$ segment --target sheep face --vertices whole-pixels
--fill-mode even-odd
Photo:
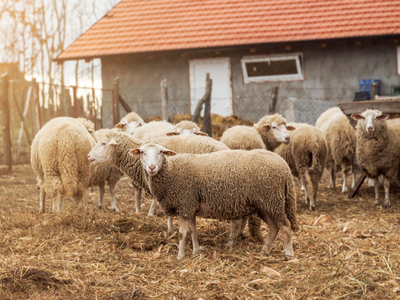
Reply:
[[[113,139],[109,139],[105,138],[98,142],[90,152],[89,151],[88,158],[89,162],[90,162],[94,165],[104,162],[108,161],[111,155],[114,148],[117,144],[117,142]]]
[[[378,110],[367,109],[366,111],[365,111],[361,114],[352,114],[351,117],[359,123],[364,132],[369,133],[373,133],[375,130],[377,125],[381,122],[388,119],[390,115],[386,114],[382,114],[382,112]]]
[[[137,127],[144,125],[141,123],[143,122],[133,121],[129,123],[123,122],[121,122],[115,125],[114,127],[119,129],[124,132],[128,133],[129,135],[133,135]]]
[[[176,153],[160,145],[154,143],[146,144],[139,148],[129,150],[129,155],[134,156],[140,156],[143,167],[151,177],[152,176],[156,175],[162,166],[163,160],[163,155],[172,156],[176,155]]]
[[[296,129],[292,126],[286,126],[286,124],[278,124],[275,122],[270,123],[272,124],[266,123],[268,124],[263,125],[263,129],[267,131],[271,130],[271,131],[275,138],[277,142],[287,144],[291,143],[290,142],[290,136],[288,132],[288,130],[294,130]]]

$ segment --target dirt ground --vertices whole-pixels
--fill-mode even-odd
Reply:
[[[122,213],[117,214],[97,209],[98,191],[89,191],[79,206],[67,199],[67,208],[62,214],[38,213],[39,192],[33,172],[29,165],[17,165],[12,176],[0,176],[0,299],[222,299],[400,299],[400,190],[392,189],[392,208],[385,210],[381,207],[373,207],[373,188],[364,185],[356,198],[350,200],[340,192],[340,185],[334,190],[329,190],[327,175],[323,177],[316,211],[311,212],[303,204],[304,195],[296,179],[298,214],[302,230],[293,234],[295,258],[291,260],[284,260],[282,239],[279,234],[270,256],[260,254],[262,245],[248,238],[239,241],[235,249],[226,246],[230,225],[226,222],[211,220],[198,220],[198,226],[200,243],[202,250],[200,255],[191,255],[191,240],[187,241],[186,259],[177,262],[177,233],[169,237],[167,233],[166,219],[158,208],[157,216],[147,217],[150,201],[144,201],[143,212],[138,214],[134,213],[133,191],[128,180],[124,179],[117,186],[117,203]],[[266,237],[268,230],[264,224],[263,232]],[[174,228],[178,229],[178,222],[174,219]],[[109,205],[109,193],[104,201]],[[50,204],[49,199],[46,206],[49,212]]]

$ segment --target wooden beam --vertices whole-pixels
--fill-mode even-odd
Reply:
[[[360,177],[357,181],[354,188],[351,191],[348,195],[348,199],[354,198],[359,189],[365,180],[367,176],[365,172],[363,171]]]
[[[1,76],[0,97],[0,104],[1,104],[0,108],[2,111],[2,130],[3,142],[4,158],[4,162],[8,167],[8,172],[12,172],[12,160],[11,143],[10,122],[10,118],[9,95],[9,77],[7,73]]]
[[[390,101],[363,101],[347,102],[339,103],[338,106],[342,111],[346,115],[350,116],[352,114],[359,114],[363,112],[368,109],[376,109],[381,111],[385,114],[396,114],[400,113],[400,100],[396,100]]]
[[[129,106],[126,101],[125,101],[121,95],[119,95],[119,102],[123,108],[124,108],[127,113],[128,113],[132,112],[131,108]]]

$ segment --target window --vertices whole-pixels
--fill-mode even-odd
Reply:
[[[244,56],[242,59],[242,67],[245,83],[250,83],[270,81],[281,81],[302,80],[304,79],[303,70],[303,57],[302,53],[294,53],[292,54],[273,55],[253,56]]]
[[[400,46],[397,46],[397,74],[400,75]]]

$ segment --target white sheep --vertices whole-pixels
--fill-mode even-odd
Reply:
[[[193,253],[199,252],[199,248],[196,225],[196,216],[211,215],[219,219],[231,220],[232,228],[230,240],[236,240],[241,224],[240,219],[255,213],[259,214],[264,221],[269,225],[270,230],[263,251],[269,253],[279,230],[281,230],[284,242],[285,254],[290,257],[294,256],[291,237],[291,228],[296,231],[298,227],[296,215],[296,203],[293,179],[288,166],[284,160],[274,153],[263,150],[254,150],[250,151],[236,150],[223,151],[207,154],[177,154],[161,145],[150,143],[129,151],[129,155],[140,156],[145,173],[148,177],[149,185],[151,192],[157,199],[167,216],[179,216],[180,220],[178,261],[185,257],[185,239],[190,225],[192,233],[193,247]]]
[[[32,167],[37,176],[38,182],[40,189],[40,212],[45,212],[45,202],[46,196],[53,199],[53,211],[58,211],[62,210],[65,197],[73,197],[77,203],[82,199],[89,182],[90,176],[90,166],[87,160],[87,155],[95,143],[88,130],[93,131],[93,123],[83,119],[76,119],[65,117],[59,117],[51,120],[45,124],[35,137],[32,143],[31,152],[31,161]],[[89,130],[84,126],[91,123]]]
[[[319,121],[320,128],[327,142],[328,149],[326,163],[326,167],[328,170],[330,177],[330,188],[335,188],[336,182],[336,172],[339,166],[341,168],[343,176],[342,187],[342,192],[348,192],[347,181],[348,173],[351,172],[352,176],[352,188],[355,186],[356,176],[352,169],[353,163],[353,159],[356,149],[356,135],[353,127],[346,116],[338,109],[331,109],[327,110],[331,112],[331,116],[327,119],[324,112],[319,119],[325,118],[324,122]]]
[[[114,126],[114,128],[123,132],[125,132],[131,135],[135,132],[138,127],[141,126],[145,125],[144,120],[137,114],[133,112],[131,112],[121,119],[119,123]]]
[[[318,185],[324,170],[327,151],[327,143],[321,131],[313,126],[307,124],[295,123],[289,123],[288,126],[296,127],[296,130],[290,132],[291,139],[290,144],[283,144],[274,151],[283,158],[285,159],[289,166],[293,175],[301,179],[302,184],[305,188],[305,203],[308,204],[308,200],[310,200],[309,206],[311,211],[316,209]]]
[[[356,153],[358,166],[371,178],[374,179],[375,195],[375,200],[374,205],[379,205],[380,201],[379,196],[379,187],[378,176],[383,175],[384,179],[385,199],[383,207],[388,209],[390,206],[389,189],[390,185],[390,180],[400,177],[400,120],[389,120],[389,115],[377,110],[368,109],[361,114],[354,114],[350,117],[358,121],[356,134],[357,138],[357,148]]]

